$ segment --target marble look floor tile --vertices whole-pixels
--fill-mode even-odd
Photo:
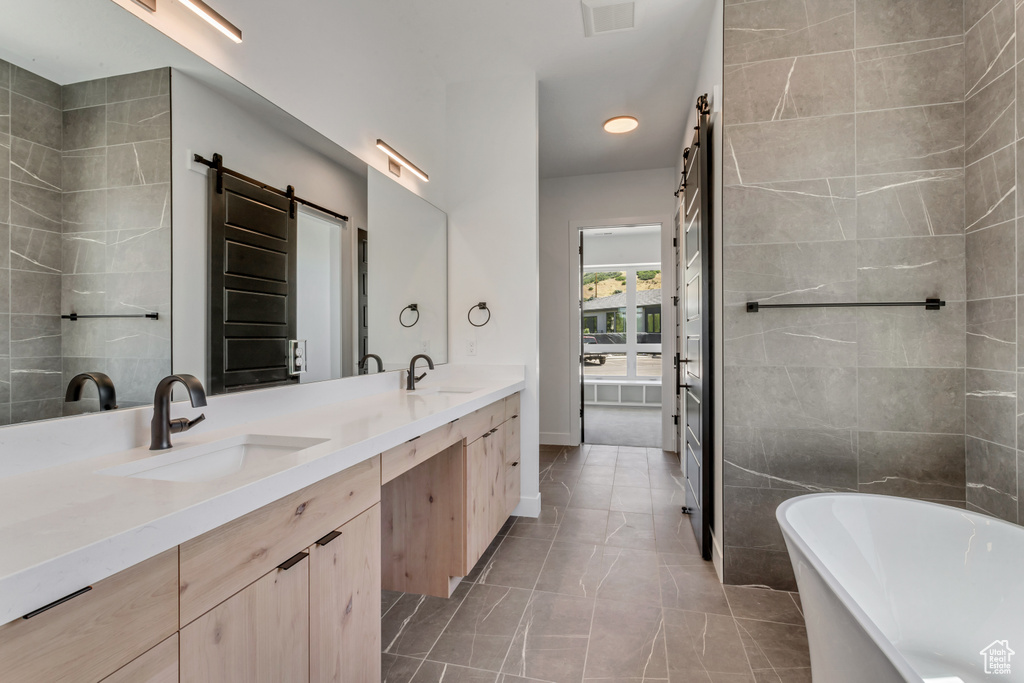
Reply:
[[[557,526],[561,521],[564,514],[565,506],[553,505],[547,502],[542,502],[540,515],[536,518],[526,517],[518,517],[516,523],[523,525],[533,524]]]
[[[473,587],[434,645],[428,656],[430,660],[498,672],[501,668],[511,642],[530,597],[532,591],[517,588],[479,584]]]
[[[499,675],[495,672],[486,671],[458,666],[446,663],[435,662],[430,660],[424,662],[413,678],[411,683],[494,683]]]
[[[789,592],[737,586],[724,586],[726,597],[735,617],[799,625],[803,625],[804,620]]]
[[[685,554],[699,554],[689,517],[683,516],[680,510],[671,515],[655,514],[654,521],[657,551],[662,552]]]
[[[507,536],[481,571],[476,581],[477,584],[507,586],[528,589],[533,589],[551,545],[551,541],[513,536]]]
[[[669,608],[731,616],[731,611],[722,586],[713,568],[707,563],[684,565],[661,565],[660,570],[663,606]]]
[[[651,489],[650,494],[652,499],[653,511],[656,516],[664,516],[673,518],[681,513],[681,508],[686,505],[686,500],[685,491],[678,489]]]
[[[611,511],[631,512],[653,514],[651,489],[644,487],[613,486],[610,507]]]
[[[665,608],[664,613],[667,639],[671,645],[668,649],[668,665],[672,679],[687,680],[686,675],[698,677],[702,674],[730,674],[751,676],[750,665],[743,653],[742,642],[734,619],[730,616],[671,609]]]
[[[759,665],[754,662],[767,662],[768,666],[777,670],[786,669],[806,668],[810,666],[806,629],[801,626],[737,618],[736,621],[752,666],[756,668],[768,668]]]
[[[624,465],[620,463],[616,465],[615,472],[614,485],[620,486],[647,487],[651,486],[650,476],[645,461],[642,467],[634,464]]]
[[[567,509],[559,526],[555,541],[599,544],[604,544],[608,515],[608,511],[581,509]]]
[[[468,575],[464,578],[464,582],[475,583],[483,571],[490,563],[492,557],[504,538],[499,536],[494,539],[482,555]]]
[[[604,543],[608,545],[620,547],[655,551],[656,546],[653,515],[647,514],[615,511],[608,513],[607,528]]]
[[[564,508],[567,506],[572,494],[573,486],[563,481],[541,481],[539,484],[539,491],[541,495],[541,500],[546,504],[552,505]]]
[[[658,558],[656,553],[603,546],[556,542],[552,547],[537,584],[537,590],[577,596],[623,601],[638,604],[660,605],[660,576],[658,568]]]
[[[558,530],[558,525],[526,524],[516,523],[509,530],[508,535],[512,536],[545,540],[553,540]]]
[[[609,466],[614,467],[617,460],[617,447],[611,446],[592,446],[587,456],[586,465],[601,466]]]
[[[573,489],[573,493],[568,505],[569,508],[582,508],[598,510],[609,510],[612,491],[612,485],[605,485],[585,483],[580,483]]]
[[[381,612],[382,616],[388,612],[399,600],[404,595],[400,592],[392,591],[385,589],[381,591]]]
[[[381,654],[381,683],[409,683],[421,665],[423,660],[407,657],[388,654]]]
[[[572,465],[558,465],[550,464],[541,466],[539,476],[539,482],[557,482],[564,483],[570,487],[574,486],[582,471],[583,465],[574,466]]]
[[[383,618],[381,627],[383,653],[416,657],[425,657],[469,591],[471,584],[462,583],[455,591],[451,598],[445,599],[435,597],[404,594]]]
[[[778,669],[754,670],[754,679],[755,683],[812,683],[811,668],[794,668],[792,669]]]
[[[610,486],[614,483],[615,465],[595,465],[587,464],[581,472],[578,480],[578,484],[604,485]]]
[[[667,678],[668,673],[665,651],[665,625],[661,608],[635,605],[597,599],[590,636],[590,648],[587,656],[585,678],[631,679]]]
[[[651,490],[674,490],[685,491],[685,480],[681,471],[661,471],[655,470],[649,472],[650,484]]]
[[[588,646],[595,601],[591,598],[582,598],[535,591],[519,625],[503,669],[503,673],[565,683],[573,683],[582,681]]]

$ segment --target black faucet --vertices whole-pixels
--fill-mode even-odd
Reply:
[[[426,354],[418,354],[413,357],[410,362],[409,370],[406,387],[407,391],[414,391],[416,382],[426,377],[426,372],[417,377],[415,374],[415,366],[418,359],[425,359],[428,363],[430,369],[433,370],[434,366],[432,359]]]
[[[89,372],[76,375],[68,385],[65,397],[65,402],[75,402],[81,399],[84,386],[90,381],[94,382],[97,387],[101,411],[113,410],[118,408],[114,384],[109,376],[101,372]]]
[[[378,355],[370,353],[366,353],[360,360],[358,364],[358,368],[362,369],[366,367],[368,359],[372,358],[376,360],[377,368],[378,373],[384,372],[382,360]]]
[[[150,450],[162,450],[171,448],[170,434],[183,432],[187,431],[206,418],[204,413],[192,421],[183,418],[170,420],[170,410],[171,396],[174,384],[179,382],[187,388],[192,407],[202,407],[207,405],[206,394],[201,382],[194,375],[184,374],[176,374],[165,377],[158,383],[154,397],[154,414],[151,424],[151,443]]]

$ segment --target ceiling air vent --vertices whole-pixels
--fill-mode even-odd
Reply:
[[[583,15],[585,36],[589,37],[599,34],[627,30],[634,28],[635,3],[631,1],[615,0],[581,0]]]

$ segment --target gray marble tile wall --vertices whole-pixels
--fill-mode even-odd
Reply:
[[[94,388],[88,387],[85,402],[64,404],[64,388],[71,376],[85,370],[101,370],[114,378],[121,406],[148,402],[157,380],[170,372],[170,134],[169,69],[63,86],[0,60],[0,425],[98,409]],[[162,320],[99,320],[61,321],[61,313],[136,313],[158,311]]]
[[[60,414],[61,370],[60,314],[62,151],[61,86],[19,67],[0,61],[0,159],[0,297],[0,423],[4,424]]]
[[[100,370],[113,378],[121,407],[149,403],[157,381],[170,372],[170,250],[171,230],[170,193],[170,69],[159,69],[64,86],[63,215],[60,247],[62,260],[61,297],[64,313],[97,314],[123,314],[160,313],[159,321],[138,318],[63,320],[62,340],[63,382],[85,370]],[[65,414],[97,409],[94,389],[87,388],[88,401],[64,404]]]
[[[1015,353],[1002,347],[1006,310],[994,301],[1009,295],[985,269],[966,269],[973,251],[995,267],[1014,258],[1013,229],[998,198],[1011,191],[1015,179],[1005,171],[1004,117],[989,127],[981,122],[1002,83],[973,54],[963,0],[727,0],[725,10],[723,243],[724,317],[724,533],[726,583],[794,588],[793,575],[774,512],[779,503],[793,496],[816,491],[864,491],[965,505],[965,433],[970,429],[1005,438],[1004,414],[979,410],[978,401],[1004,401],[1002,391],[1012,391]],[[940,296],[948,305],[938,312],[907,308],[771,310],[746,314],[744,303],[922,300]],[[1011,364],[1008,369],[966,370],[973,355]],[[978,37],[979,47],[997,59],[990,28]],[[965,193],[965,179],[988,190],[986,201]],[[997,340],[988,345],[966,335],[972,328]]]
[[[1015,12],[1020,12],[1012,0],[965,0],[965,131],[967,340],[966,405],[966,506],[1016,523],[1019,519],[1018,472],[1018,422],[1018,372],[1024,365],[1018,358],[1022,331],[1018,332],[1018,294],[1024,294],[1018,286],[1018,269],[1023,265],[1017,257],[1018,175],[1017,145],[1020,111],[1016,101],[1017,57],[1020,53],[1015,40]]]

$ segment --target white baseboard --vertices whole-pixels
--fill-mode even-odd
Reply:
[[[540,444],[545,445],[553,445],[566,446],[571,445],[570,438],[570,434],[564,433],[540,432]]]
[[[518,516],[535,518],[539,517],[541,510],[541,495],[539,492],[531,497],[522,497],[519,504],[512,513],[514,516]]]
[[[718,542],[718,540],[713,534],[712,539],[712,561],[720,582],[724,583],[724,558],[722,548]]]

